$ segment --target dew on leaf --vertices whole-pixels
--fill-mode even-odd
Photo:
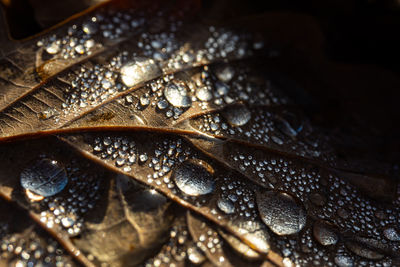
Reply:
[[[194,196],[206,195],[214,191],[215,186],[215,182],[211,172],[206,164],[201,161],[188,160],[183,163],[173,170],[172,176],[178,188],[187,195]]]
[[[155,78],[161,75],[161,70],[158,65],[154,61],[154,60],[142,57],[137,57],[133,60],[128,62],[123,65],[120,70],[121,74],[121,79],[125,86],[130,87],[138,84]]]
[[[47,197],[52,196],[60,192],[64,189],[68,182],[68,177],[65,168],[59,163],[55,160],[45,158],[38,161],[32,165],[22,171],[20,175],[20,180],[22,187],[35,193],[42,196]]]
[[[246,124],[250,121],[251,117],[251,113],[245,105],[235,105],[233,106],[227,107],[222,113],[222,114],[231,126],[242,126]]]
[[[208,101],[212,99],[212,92],[207,87],[203,86],[203,87],[198,88],[196,92],[196,97],[201,101]]]
[[[385,238],[391,241],[400,241],[400,234],[396,229],[392,227],[387,227],[389,228],[384,229],[383,233]]]
[[[216,71],[216,75],[218,79],[225,83],[230,81],[233,77],[235,73],[233,67],[229,66],[225,66],[221,68],[218,68]]]
[[[275,233],[279,235],[288,235],[297,233],[304,228],[306,221],[306,214],[304,208],[299,205],[293,197],[285,193],[279,192],[270,191],[266,192],[257,192],[256,195],[257,203],[261,218],[266,225]]]
[[[219,198],[217,201],[217,205],[220,210],[227,214],[233,214],[235,211],[235,207],[231,200],[230,200],[226,198]]]
[[[326,246],[333,245],[337,243],[338,241],[338,236],[334,230],[333,231],[332,227],[323,222],[314,222],[313,230],[313,234],[316,239],[321,245]]]
[[[185,85],[181,84],[180,84],[171,83],[167,84],[164,90],[164,96],[170,104],[174,106],[175,107],[190,107],[192,102],[191,99],[188,94],[187,88]]]
[[[193,247],[189,247],[187,251],[187,256],[188,258],[193,264],[198,265],[204,262],[206,259],[205,255],[203,253],[198,247],[194,246]]]
[[[98,25],[95,23],[91,21],[89,21],[82,24],[82,29],[85,34],[95,34],[98,30]]]
[[[337,255],[334,260],[336,264],[340,267],[350,267],[354,266],[354,262],[352,258],[348,256],[344,255]]]

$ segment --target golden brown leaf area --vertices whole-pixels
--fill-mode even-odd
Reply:
[[[5,199],[0,202],[0,264],[15,266],[47,265],[66,266],[387,266],[399,264],[400,234],[400,203],[395,181],[384,172],[371,174],[338,156],[329,136],[313,125],[286,94],[268,78],[271,51],[261,36],[246,29],[232,29],[222,23],[211,24],[204,15],[188,16],[197,2],[163,1],[149,5],[137,3],[127,6],[119,1],[101,5],[68,20],[45,33],[12,45],[4,39],[0,67],[0,195]]]

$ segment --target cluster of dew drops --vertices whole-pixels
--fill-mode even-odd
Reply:
[[[69,26],[66,33],[60,33],[43,39],[37,42],[38,47],[43,49],[49,56],[67,59],[78,59],[83,56],[90,56],[96,48],[103,47],[106,40],[120,40],[135,34],[139,34],[135,52],[122,51],[110,59],[104,64],[95,64],[89,67],[84,65],[77,70],[78,74],[66,77],[70,85],[65,91],[65,100],[60,109],[54,107],[44,110],[39,114],[39,118],[46,120],[52,118],[59,122],[59,116],[77,113],[86,108],[100,104],[120,92],[124,91],[141,82],[146,82],[167,73],[178,71],[184,67],[209,62],[215,59],[224,59],[233,54],[235,58],[239,58],[251,55],[253,51],[263,47],[263,42],[255,42],[250,46],[249,36],[238,34],[211,26],[208,29],[208,36],[201,47],[195,50],[181,51],[185,43],[176,36],[178,31],[182,25],[181,21],[172,18],[168,23],[168,29],[160,33],[153,33],[141,32],[146,23],[144,14],[131,10],[122,11],[108,10],[102,10],[85,21]],[[158,101],[158,106],[163,109],[170,105],[176,109],[175,115],[183,112],[177,109],[189,107],[192,103],[187,87],[169,83],[164,92],[163,98]],[[208,100],[210,93],[204,86],[197,94],[199,100]],[[233,75],[228,68],[221,76],[228,78]],[[168,116],[174,116],[168,111]]]

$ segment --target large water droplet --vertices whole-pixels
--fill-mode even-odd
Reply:
[[[202,87],[196,90],[196,96],[199,100],[204,101],[208,101],[212,99],[212,94],[211,90],[210,90],[206,87]]]
[[[322,245],[327,246],[336,244],[338,240],[338,236],[331,226],[323,222],[318,222],[318,221],[314,223],[313,232],[313,234],[317,241]]]
[[[211,193],[214,189],[215,183],[212,174],[213,170],[204,162],[200,161],[189,160],[184,162],[175,169],[172,174],[174,180],[178,188],[183,192],[188,195],[192,196],[196,196],[203,195]]]
[[[400,241],[400,234],[396,229],[392,227],[387,227],[389,228],[384,229],[383,233],[386,239],[387,239],[391,241]]]
[[[120,71],[121,73],[121,79],[125,86],[131,87],[140,83],[145,82],[158,77],[162,74],[162,72],[158,65],[154,61],[154,60],[141,57],[137,57],[132,61],[130,61],[123,65]]]
[[[344,255],[337,255],[334,260],[336,264],[340,267],[351,267],[355,264],[353,264],[353,259],[351,257]]]
[[[68,182],[67,174],[63,166],[57,162],[57,161],[45,158],[40,160],[31,166],[22,171],[20,176],[20,180],[22,187],[42,196],[47,197],[54,195],[58,193],[64,189]]]
[[[192,103],[191,99],[188,95],[187,87],[185,85],[181,84],[170,83],[165,86],[164,93],[164,95],[168,102],[175,107],[190,107],[191,103]]]
[[[226,67],[219,68],[216,70],[216,74],[217,78],[223,82],[228,82],[232,79],[234,75],[234,71],[233,67],[229,66],[224,66]]]
[[[306,214],[304,208],[297,203],[295,199],[291,196],[285,193],[278,192],[272,191],[266,192],[257,192],[256,195],[257,203],[261,218],[266,225],[275,233],[279,235],[288,235],[297,233],[305,226],[306,222]]]
[[[220,210],[227,214],[231,214],[235,212],[235,207],[231,200],[224,198],[219,198],[217,201],[217,205]]]
[[[249,122],[251,118],[251,113],[245,105],[241,104],[237,105],[235,105],[227,107],[222,113],[222,114],[226,119],[230,125],[235,126],[242,126]]]

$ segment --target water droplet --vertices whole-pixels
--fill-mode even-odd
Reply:
[[[59,115],[59,113],[56,109],[50,108],[49,108],[45,110],[40,112],[38,115],[39,119],[44,120],[46,120],[54,117]]]
[[[220,210],[227,214],[233,214],[235,211],[235,207],[231,200],[224,198],[219,198],[217,201],[217,205]]]
[[[181,84],[170,83],[165,86],[164,93],[164,95],[168,102],[175,107],[190,107],[191,105],[191,99],[188,95],[187,87],[185,85]]]
[[[158,65],[154,61],[154,60],[141,57],[137,57],[132,61],[128,62],[122,66],[121,71],[120,69],[121,75],[121,79],[125,86],[131,87],[140,83],[148,81],[152,79],[156,78],[162,74],[162,72]]]
[[[92,22],[86,22],[82,24],[82,29],[84,33],[89,34],[94,34],[98,31],[98,27],[96,23]]]
[[[218,82],[218,81],[215,83],[216,91],[217,96],[222,96],[226,95],[229,91],[229,86],[222,82]]]
[[[241,104],[237,105],[235,105],[227,107],[222,113],[222,114],[226,119],[230,125],[235,126],[242,126],[246,124],[250,121],[251,117],[251,113],[245,105]]]
[[[271,136],[272,141],[279,145],[283,145],[284,144],[283,140],[276,136]]]
[[[86,40],[84,43],[84,46],[88,49],[90,49],[95,46],[95,41],[92,39],[88,39],[90,40]]]
[[[54,195],[58,193],[64,189],[68,182],[67,174],[63,166],[57,162],[57,161],[45,158],[40,160],[31,166],[22,171],[20,176],[20,180],[22,187],[42,196],[46,197]]]
[[[353,259],[351,257],[344,255],[337,255],[334,260],[336,264],[340,267],[352,267],[353,265]]]
[[[82,55],[83,54],[85,53],[85,50],[83,45],[77,45],[75,48],[75,52]]]
[[[147,154],[141,154],[139,157],[140,162],[142,162],[142,163],[147,161],[148,157]]]
[[[282,263],[284,267],[293,267],[294,265],[290,258],[285,257],[284,259],[283,257]]]
[[[194,247],[189,247],[187,251],[188,258],[193,264],[198,265],[202,263],[206,260],[206,258],[202,251],[197,247],[193,246]]]
[[[202,161],[189,160],[184,162],[176,168],[174,170],[172,174],[174,180],[178,188],[183,192],[188,195],[192,196],[196,196],[203,195],[211,193],[214,189],[215,184],[214,180],[212,176],[213,170],[209,165]]]
[[[313,232],[313,234],[317,241],[322,245],[327,246],[336,244],[338,240],[338,236],[331,226],[323,222],[318,222],[318,221],[314,223]]]
[[[218,68],[216,71],[216,74],[217,78],[223,82],[228,82],[232,79],[234,75],[234,71],[233,67],[229,66],[226,66],[222,68]]]
[[[74,219],[73,219],[69,217],[65,217],[61,219],[61,222],[64,227],[67,228],[71,227],[75,222]]]
[[[212,95],[211,90],[210,90],[206,87],[202,87],[198,89],[197,89],[196,93],[196,97],[201,101],[208,101],[212,99]]]
[[[49,44],[46,48],[47,49],[45,49],[48,54],[53,54],[51,55],[57,54],[60,50],[60,46],[57,42],[53,42]]]
[[[150,104],[150,101],[149,97],[148,97],[144,95],[143,94],[140,98],[140,103],[142,106],[146,106]]]
[[[258,207],[261,217],[264,223],[275,233],[279,235],[288,235],[297,233],[305,226],[306,222],[306,214],[303,207],[299,205],[293,197],[285,193],[278,192],[272,191],[266,192],[257,192],[256,195]]]
[[[391,241],[400,241],[400,234],[396,229],[392,227],[387,227],[389,228],[384,229],[383,233],[386,239],[387,239]]]

